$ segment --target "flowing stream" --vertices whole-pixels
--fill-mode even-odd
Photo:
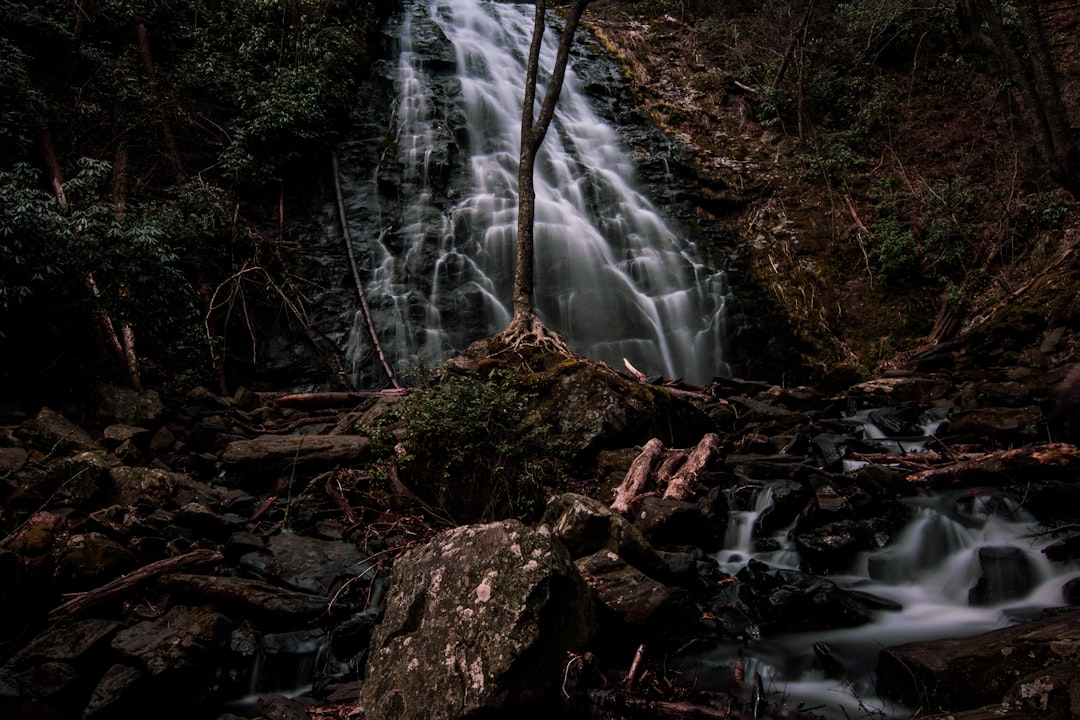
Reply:
[[[1027,621],[1045,609],[1064,605],[1064,584],[1080,576],[1078,563],[1051,563],[1041,551],[1056,538],[1039,532],[1038,524],[1017,499],[999,491],[970,489],[918,496],[907,501],[912,507],[911,521],[883,550],[861,554],[847,573],[827,577],[842,587],[889,599],[902,609],[878,611],[874,623],[854,628],[787,633],[754,640],[745,648],[726,644],[697,653],[686,665],[707,684],[729,685],[733,658],[744,657],[747,679],[759,672],[771,702],[783,696],[786,709],[809,708],[828,718],[910,718],[914,709],[892,706],[875,696],[873,672],[880,649],[921,640],[969,636]],[[753,558],[775,568],[800,569],[800,557],[791,540],[791,527],[765,537],[753,528],[771,502],[770,484],[750,493],[733,491],[726,547],[714,556],[726,572],[735,574]],[[813,647],[823,642],[839,665],[827,672]],[[868,437],[881,437],[881,431],[867,423],[863,429]],[[993,588],[989,593],[979,590],[980,580]]]
[[[381,343],[398,373],[438,363],[477,339],[500,332],[509,323],[516,228],[518,159],[526,57],[532,34],[533,6],[470,0],[417,0],[406,3],[397,38],[401,51],[393,76],[395,96],[392,122],[375,177],[346,180],[350,226]],[[641,371],[703,383],[729,370],[725,360],[730,292],[724,272],[703,264],[693,243],[675,229],[638,187],[634,162],[615,128],[595,112],[572,59],[554,121],[536,164],[536,308],[543,321],[583,354],[621,368],[624,357]],[[350,340],[350,357],[358,370],[371,355],[370,342],[358,316]],[[546,32],[541,66],[552,66],[558,40],[558,27]]]

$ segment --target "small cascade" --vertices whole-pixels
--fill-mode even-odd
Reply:
[[[374,178],[346,178],[350,229],[362,267],[370,269],[364,283],[383,347],[400,373],[437,363],[479,338],[495,334],[509,324],[517,212],[517,172],[526,57],[532,31],[533,7],[478,0],[416,0],[407,3],[398,34],[401,52],[393,74],[396,97],[391,130]],[[572,61],[550,133],[538,158],[536,176],[535,304],[540,317],[578,352],[621,368],[624,357],[642,371],[704,383],[729,371],[726,363],[730,293],[725,273],[703,264],[693,244],[673,228],[637,186],[635,168],[615,129],[594,111]],[[371,349],[362,326],[352,331],[348,349],[359,374]],[[546,32],[541,65],[552,66],[559,33]]]
[[[873,671],[881,648],[915,641],[975,635],[1030,619],[1045,609],[1064,605],[1064,585],[1080,575],[1080,563],[1051,563],[1041,551],[1055,539],[1039,532],[1037,522],[1016,498],[1001,490],[967,489],[916,496],[905,501],[911,506],[910,520],[884,549],[861,554],[848,574],[827,577],[841,587],[871,594],[899,608],[878,611],[872,624],[846,629],[771,634],[744,647],[724,644],[692,659],[703,682],[724,685],[732,657],[743,657],[746,678],[759,673],[772,698],[783,696],[786,708],[813,707],[826,718],[881,717],[908,718],[912,709],[892,707],[875,696]],[[766,534],[754,531],[770,510],[779,481],[762,487],[742,488],[729,492],[729,526],[724,548],[714,555],[722,570],[734,576],[753,558],[775,568],[799,569],[800,561],[793,539],[793,527]],[[911,435],[903,452],[919,452],[928,438]],[[939,416],[918,419],[927,436],[935,432]],[[866,437],[890,440],[891,436],[875,427]],[[855,421],[873,425],[865,414]]]
[[[722,570],[733,575],[746,564],[751,557],[777,567],[798,567],[798,555],[786,540],[787,528],[764,536],[759,525],[760,516],[773,504],[773,486],[768,485],[763,487],[744,487],[728,491],[729,514],[723,549],[715,555]]]

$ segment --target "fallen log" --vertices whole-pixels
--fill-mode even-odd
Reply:
[[[707,433],[687,457],[686,461],[672,477],[664,494],[664,499],[684,500],[689,496],[698,484],[699,478],[701,473],[718,453],[720,446],[720,440],[718,435],[714,433]]]
[[[960,461],[910,474],[905,477],[908,483],[923,485],[959,485],[984,483],[1004,475],[1011,481],[1023,480],[1027,475],[1037,475],[1039,479],[1052,479],[1057,476],[1073,477],[1080,468],[1080,448],[1067,443],[1049,443],[1040,445],[994,452],[972,459],[964,459]]]
[[[48,615],[50,622],[56,622],[73,619],[86,610],[101,603],[121,596],[133,589],[161,575],[195,567],[214,564],[224,559],[221,553],[207,549],[197,549],[183,555],[167,558],[151,563],[95,589],[76,594],[69,600],[53,609]]]
[[[297,393],[279,395],[273,394],[261,395],[267,397],[279,406],[306,410],[354,406],[368,399],[377,398],[397,397],[408,393],[408,388],[394,388],[380,391],[352,391]]]
[[[656,437],[647,442],[638,456],[631,465],[624,479],[615,492],[615,499],[610,508],[615,512],[624,514],[630,512],[630,503],[634,497],[640,494],[645,487],[652,472],[653,467],[662,455],[664,447],[663,442]]]

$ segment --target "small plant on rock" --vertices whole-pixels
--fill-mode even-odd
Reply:
[[[435,385],[414,391],[403,400],[394,417],[382,426],[397,425],[401,439],[392,449],[382,442],[383,460],[393,454],[403,482],[428,503],[458,523],[511,517],[530,518],[542,510],[546,487],[560,478],[567,461],[564,446],[533,410],[537,395],[519,380],[496,370],[486,375],[444,375]],[[377,427],[373,435],[387,437]]]

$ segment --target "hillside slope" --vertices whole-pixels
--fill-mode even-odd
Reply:
[[[619,60],[640,104],[672,138],[691,146],[703,187],[693,210],[704,223],[727,223],[740,237],[737,255],[750,280],[743,285],[764,338],[754,363],[775,381],[835,384],[881,372],[924,349],[1001,323],[1014,327],[1015,355],[1049,329],[1064,325],[1070,342],[1080,316],[1080,280],[1075,249],[1080,234],[1076,200],[1049,179],[1034,158],[1030,134],[1010,90],[989,61],[961,47],[951,13],[923,18],[906,3],[893,5],[820,3],[808,22],[803,4],[786,2],[707,4],[602,0],[591,7],[587,24]],[[1042,18],[1056,56],[1063,98],[1075,130],[1080,114],[1080,57],[1070,51],[1080,19],[1080,6],[1074,3],[1045,2]],[[782,371],[797,364],[806,371]]]

